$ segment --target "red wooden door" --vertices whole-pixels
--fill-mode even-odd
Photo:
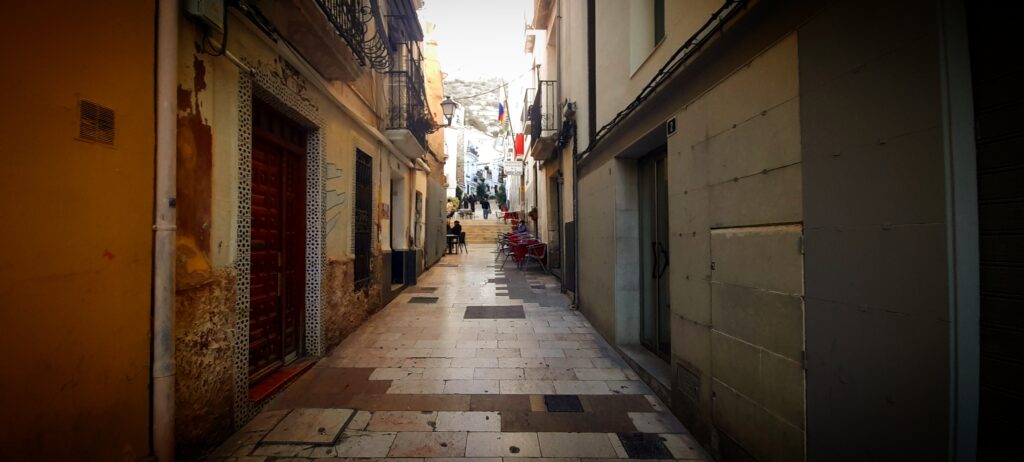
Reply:
[[[252,175],[252,200],[250,299],[249,366],[250,382],[255,382],[301,355],[302,326],[305,300],[305,235],[306,231],[304,129],[263,103],[254,104]]]

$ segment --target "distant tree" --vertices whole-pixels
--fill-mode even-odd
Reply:
[[[457,186],[456,189],[456,198],[460,198],[460,200],[463,196],[463,190],[461,186]]]
[[[482,199],[487,197],[487,188],[485,183],[481,181],[477,182],[476,189],[476,195],[477,197]]]
[[[507,200],[507,193],[504,184],[499,184],[497,188],[496,194],[496,198],[498,207],[506,204]]]

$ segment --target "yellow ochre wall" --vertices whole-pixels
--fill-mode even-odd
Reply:
[[[146,1],[104,0],[88,2],[5,2],[0,27],[8,38],[0,43],[4,71],[0,75],[5,110],[0,125],[0,236],[5,248],[0,254],[0,346],[6,361],[0,376],[0,460],[142,460],[148,452],[148,407],[153,180],[154,172],[154,3]],[[109,147],[78,141],[78,98],[91,100],[115,110],[115,146]]]

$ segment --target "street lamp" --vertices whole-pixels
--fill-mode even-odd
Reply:
[[[458,105],[450,96],[446,96],[445,100],[441,102],[442,110],[447,122],[445,126],[451,126],[452,121],[456,106]]]

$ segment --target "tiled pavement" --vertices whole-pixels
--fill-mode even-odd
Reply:
[[[470,245],[469,254],[451,255],[420,277],[417,287],[406,290],[270,403],[260,415],[222,445],[210,459],[246,461],[349,459],[369,460],[382,458],[423,462],[453,458],[501,462],[501,458],[523,461],[536,458],[553,461],[576,461],[625,458],[711,460],[675,418],[577,312],[570,310],[556,279],[535,270],[522,272],[510,262],[503,271],[494,261],[493,245]]]

